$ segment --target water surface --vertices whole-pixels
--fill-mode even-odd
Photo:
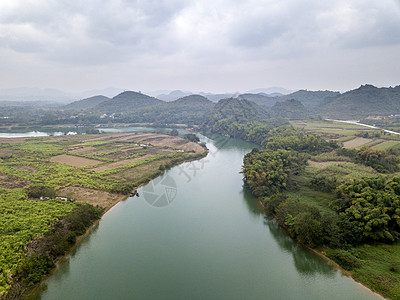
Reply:
[[[293,242],[273,221],[262,213],[252,195],[243,189],[240,171],[244,154],[251,150],[253,145],[235,139],[206,140],[211,153],[202,160],[175,167],[167,172],[164,177],[151,182],[149,186],[139,189],[140,197],[130,198],[118,204],[106,213],[96,229],[61,266],[47,282],[47,286],[38,298],[43,300],[80,299],[378,299],[379,297],[341,273],[322,259]],[[170,204],[159,207],[151,206],[155,198],[160,199],[163,194]]]

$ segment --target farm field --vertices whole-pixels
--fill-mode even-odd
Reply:
[[[291,121],[292,126],[299,129],[303,129],[308,132],[316,134],[324,137],[327,139],[332,139],[343,143],[344,148],[359,148],[364,146],[382,150],[387,150],[400,147],[400,136],[393,134],[383,132],[383,130],[375,129],[362,126],[355,124],[349,124],[323,120],[319,121],[308,120],[306,121]]]
[[[84,202],[91,202],[88,198],[89,190],[101,191],[107,201],[96,203],[104,209],[109,209],[116,201],[109,201],[110,194],[114,194],[113,199],[118,200],[123,195],[128,193],[136,186],[151,179],[167,167],[188,159],[199,157],[205,153],[205,149],[201,146],[178,137],[151,133],[139,134],[129,133],[111,134],[49,137],[10,139],[2,139],[0,146],[0,188],[8,190],[15,188],[23,188],[32,184],[45,182],[63,195],[68,191],[73,193],[74,198]],[[125,175],[127,171],[136,174],[134,181]],[[143,172],[134,172],[139,166]],[[102,199],[100,195],[96,197]]]

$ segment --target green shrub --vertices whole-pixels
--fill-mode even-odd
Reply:
[[[332,250],[327,253],[327,256],[336,262],[342,267],[347,270],[352,270],[352,269],[360,267],[361,264],[357,258],[346,250],[338,249],[334,249],[336,250]]]

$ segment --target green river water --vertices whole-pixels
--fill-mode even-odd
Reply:
[[[158,178],[139,190],[140,197],[130,198],[118,204],[105,214],[98,226],[50,277],[37,299],[49,300],[74,299],[275,299],[378,299],[381,298],[344,275],[325,261],[291,240],[283,230],[270,218],[265,216],[258,206],[254,197],[243,189],[242,176],[240,172],[243,157],[254,146],[240,140],[220,138],[215,140],[206,140],[210,153],[202,160],[175,167],[165,173],[164,177]]]

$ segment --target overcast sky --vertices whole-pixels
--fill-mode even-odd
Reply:
[[[262,87],[281,86],[293,90],[304,88],[311,90],[327,89],[345,91],[366,83],[382,86],[400,86],[400,0],[201,0],[58,0],[0,0],[0,88],[18,87],[22,86],[60,89],[68,91],[79,91],[112,86],[125,89],[147,91],[170,89],[219,92],[232,91],[244,91]]]

